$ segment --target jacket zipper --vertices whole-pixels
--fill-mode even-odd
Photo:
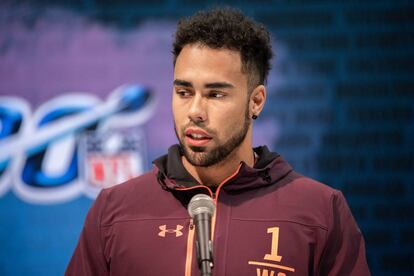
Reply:
[[[194,239],[195,229],[192,218],[190,221],[187,239],[187,248],[186,252],[185,269],[185,276],[191,276],[192,272],[192,261],[193,257]],[[202,185],[186,188],[178,188],[175,190],[180,190],[182,191],[194,189],[199,188],[207,188],[211,196],[212,194],[211,190],[207,187]]]
[[[213,199],[216,206],[215,212],[212,217],[211,236],[212,234],[211,240],[214,241],[214,236],[216,220],[217,208],[217,201],[220,190],[223,185],[229,181],[238,174],[241,167],[241,163],[235,172],[220,183],[216,191],[216,193],[212,193],[211,189],[206,186],[201,185],[188,188],[177,188],[177,190],[188,190],[198,188],[205,188],[209,191],[210,195]],[[192,260],[193,256],[194,238],[195,227],[191,218],[187,240],[186,262],[185,263],[185,276],[191,276]]]
[[[222,186],[233,178],[238,174],[241,167],[241,164],[240,164],[235,172],[231,175],[222,181],[219,185],[215,193],[214,194],[213,199],[216,206],[216,208],[213,216],[212,219],[211,236],[212,234],[211,240],[214,241],[215,229],[218,205],[218,197]],[[214,249],[214,244],[213,247]]]
[[[190,221],[188,234],[187,241],[186,261],[185,264],[185,276],[191,276],[192,259],[193,255],[194,237],[194,233],[195,229],[192,218]]]

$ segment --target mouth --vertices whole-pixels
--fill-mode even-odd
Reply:
[[[204,146],[213,139],[212,138],[208,133],[202,130],[198,129],[194,129],[190,128],[185,131],[185,139],[188,145],[191,146],[195,146],[197,147]]]

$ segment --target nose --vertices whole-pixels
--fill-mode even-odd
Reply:
[[[193,97],[188,114],[188,118],[189,116],[190,120],[196,123],[204,122],[207,120],[206,103],[202,96],[203,95],[197,94]]]

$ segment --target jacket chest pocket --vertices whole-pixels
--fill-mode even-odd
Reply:
[[[324,235],[324,230],[317,227],[312,227],[297,223],[286,221],[275,221],[253,220],[233,219],[230,224],[228,238],[227,258],[226,267],[226,275],[280,276],[293,275],[311,275],[316,272],[315,267],[317,266],[321,249],[319,248],[318,241],[320,235]]]
[[[116,275],[184,275],[185,267],[188,234],[190,221],[186,219],[170,219],[166,220],[156,219],[149,219],[145,220],[137,220],[118,222],[105,229],[105,254],[110,264],[111,274]]]

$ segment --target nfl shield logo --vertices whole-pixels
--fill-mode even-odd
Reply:
[[[81,142],[79,147],[80,171],[85,184],[85,192],[94,198],[101,189],[110,187],[119,184],[139,175],[144,172],[145,156],[145,144],[143,135],[139,132],[110,130],[106,133],[94,132],[87,133],[81,138]]]

